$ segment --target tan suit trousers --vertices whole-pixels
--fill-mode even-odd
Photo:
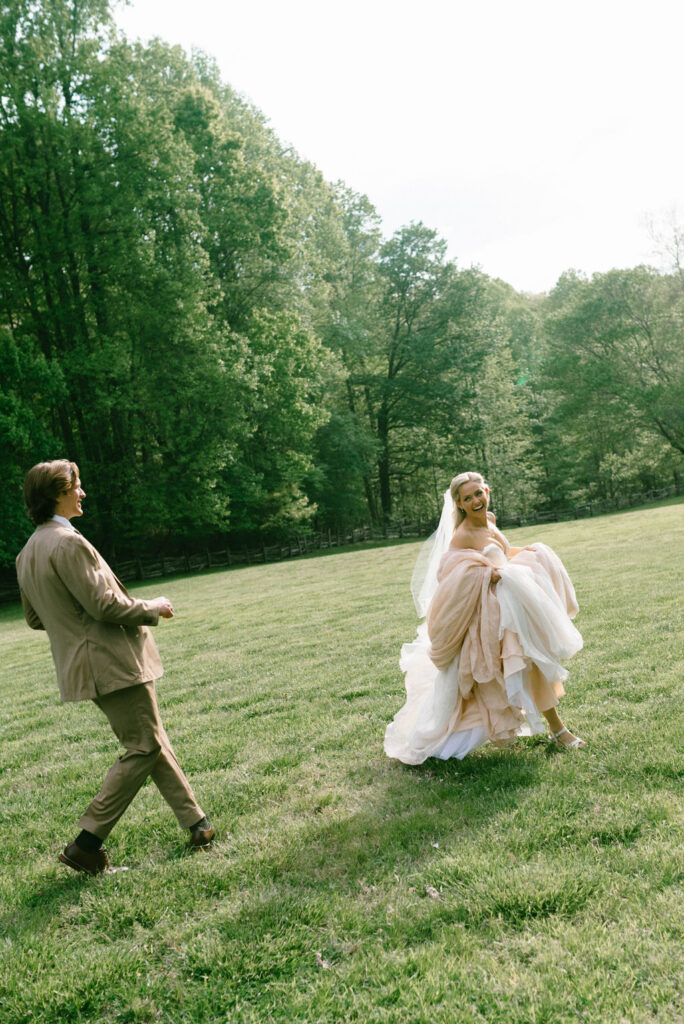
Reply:
[[[125,751],[110,768],[100,791],[79,821],[79,826],[102,839],[106,838],[149,776],[175,814],[181,827],[188,828],[197,823],[204,815],[176,758],[160,718],[154,680],[113,692],[94,699],[94,703],[103,711]]]

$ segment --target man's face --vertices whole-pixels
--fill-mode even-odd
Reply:
[[[71,490],[62,493],[57,500],[54,513],[70,520],[75,517],[79,517],[83,515],[82,505],[82,501],[85,496],[85,492],[82,488],[80,479],[78,477],[74,485]]]

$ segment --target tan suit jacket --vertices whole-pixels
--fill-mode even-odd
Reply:
[[[155,603],[132,598],[96,549],[78,532],[53,519],[38,526],[17,558],[17,573],[25,617],[31,629],[46,629],[50,641],[62,702],[90,699],[158,678],[164,672],[155,642],[146,626],[158,624],[159,613]]]

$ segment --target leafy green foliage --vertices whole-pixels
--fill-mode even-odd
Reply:
[[[541,377],[555,394],[548,419],[551,431],[560,437],[555,443],[565,464],[565,493],[618,493],[628,487],[656,487],[680,468],[684,441],[683,396],[684,367],[681,340],[684,294],[680,275],[663,275],[644,267],[594,276],[590,281],[572,274],[565,275],[548,300],[544,326],[548,346]]]
[[[489,475],[499,513],[512,518],[682,479],[682,328],[684,301],[681,267],[667,275],[643,267],[584,279],[570,271],[547,298],[527,296],[447,259],[445,241],[419,221],[383,240],[373,203],[342,183],[330,185],[315,167],[281,144],[262,115],[222,80],[212,58],[157,41],[131,44],[112,30],[108,0],[15,0],[0,6],[0,450],[3,474],[1,563],[8,566],[28,533],[20,498],[22,476],[35,460],[64,456],[78,461],[88,493],[89,535],[109,553],[202,544],[218,536],[238,544],[310,530],[433,518],[452,474],[478,468]]]
[[[61,1],[43,8],[26,4],[18,21],[6,14],[2,91],[0,186],[1,299],[9,333],[3,342],[14,354],[2,383],[7,402],[3,428],[13,443],[11,482],[16,486],[5,558],[20,544],[19,484],[28,463],[63,453],[78,461],[86,484],[94,538],[104,546],[163,542],[166,536],[200,537],[226,528],[231,512],[235,529],[279,528],[308,519],[315,509],[304,492],[316,428],[328,418],[318,399],[328,358],[309,326],[309,305],[296,307],[287,297],[301,292],[303,257],[291,258],[302,229],[288,209],[289,197],[278,198],[274,172],[244,154],[249,149],[223,113],[220,92],[203,83],[182,52],[156,41],[143,49],[93,30],[107,7]],[[53,381],[48,402],[35,401],[36,377]],[[252,132],[265,133],[257,118],[242,119]],[[290,269],[285,289],[280,259]]]

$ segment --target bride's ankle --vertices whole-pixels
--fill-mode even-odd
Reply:
[[[565,748],[580,748],[586,746],[585,741],[572,732],[564,725],[557,731],[551,730],[551,738],[553,742]]]

